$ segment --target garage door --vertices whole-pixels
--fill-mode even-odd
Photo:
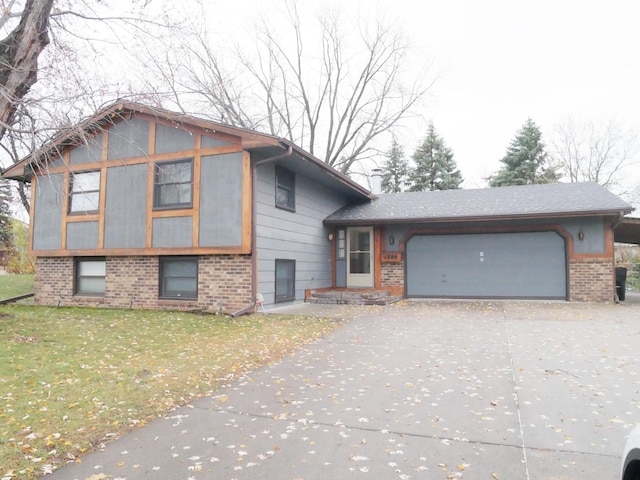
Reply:
[[[531,232],[524,233],[469,234],[453,235],[421,235],[410,238],[406,245],[406,289],[408,297],[457,297],[480,298],[535,298],[566,299],[566,264],[564,239],[555,232]]]

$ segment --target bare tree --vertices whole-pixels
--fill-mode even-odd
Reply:
[[[142,99],[142,83],[137,84],[135,74],[127,77],[126,73],[132,71],[134,58],[130,53],[140,44],[151,45],[156,49],[169,37],[180,20],[179,15],[164,17],[161,10],[147,13],[148,0],[135,0],[125,8],[114,8],[108,1],[86,2],[75,0],[54,0],[48,16],[50,47],[41,52],[32,72],[38,79],[20,99],[16,97],[12,103],[13,113],[6,123],[0,124],[3,136],[0,140],[0,163],[4,168],[20,160],[27,154],[36,151],[54,135],[73,126],[102,107],[118,98]],[[22,205],[28,213],[30,196],[28,183],[18,181],[15,185]],[[11,21],[16,22],[20,14],[11,14],[3,25],[7,29]],[[16,3],[12,0],[9,5],[2,5],[6,11]],[[27,2],[24,7],[26,12],[32,2]],[[18,26],[6,38],[12,38]],[[154,5],[160,6],[162,2],[157,0]]]
[[[21,13],[17,14],[12,11],[16,0],[11,0],[8,5],[4,6],[3,14],[0,18],[0,27],[4,27],[13,18],[19,15],[20,19],[18,24],[0,43],[0,140],[4,135],[7,129],[12,124],[18,102],[22,99],[37,80],[38,64],[38,58],[50,40],[48,35],[49,19],[54,0],[27,0]]]
[[[593,123],[578,123],[569,118],[557,127],[555,136],[552,142],[555,156],[561,165],[564,175],[572,182],[589,181],[596,182],[606,187],[616,186],[621,182],[625,169],[630,166],[637,158],[639,152],[638,137],[632,132],[625,132],[616,122],[612,121],[600,126]]]
[[[188,113],[206,114],[212,119],[242,127],[260,130],[289,139],[344,173],[348,173],[356,163],[372,155],[374,140],[413,113],[431,85],[424,74],[406,87],[402,82],[409,46],[398,30],[377,21],[372,26],[363,24],[347,34],[342,31],[337,14],[324,13],[315,17],[316,25],[306,25],[294,2],[287,3],[286,22],[283,28],[274,29],[273,24],[263,17],[257,20],[254,39],[250,40],[251,47],[237,46],[232,57],[225,58],[219,38],[211,38],[205,27],[195,25],[189,39],[179,40],[180,50],[166,50],[161,58],[154,51],[147,63],[158,73],[154,76],[155,88],[166,104],[167,92],[172,99],[172,106]]]

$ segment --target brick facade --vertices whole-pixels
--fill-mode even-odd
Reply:
[[[382,263],[380,268],[381,274],[381,288],[396,287],[404,287],[405,276],[403,263]]]
[[[612,258],[574,258],[569,261],[569,300],[574,301],[607,302],[613,301],[615,292],[614,262]]]
[[[235,312],[249,305],[252,300],[251,276],[252,263],[250,255],[211,255],[199,257],[198,268],[198,300],[167,300],[159,298],[159,256],[134,256],[106,257],[105,295],[101,297],[74,295],[74,259],[70,257],[38,257],[36,261],[35,286],[35,303],[43,305],[79,306],[98,306],[116,308],[133,308],[152,309],[222,311],[228,313]]]

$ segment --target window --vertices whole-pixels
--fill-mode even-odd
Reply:
[[[338,242],[337,246],[338,252],[338,257],[339,259],[343,259],[345,258],[346,246],[345,229],[339,229],[338,232]]]
[[[161,298],[174,299],[197,299],[198,285],[198,259],[194,257],[166,257],[160,259],[160,290],[159,295]]]
[[[105,258],[83,258],[75,260],[75,294],[80,295],[104,296],[105,291],[106,262]]]
[[[275,259],[275,301],[286,301],[295,299],[295,260],[289,260]]]
[[[177,161],[159,163],[155,163],[154,193],[154,208],[158,209],[169,208],[192,207],[193,161],[190,159]]]
[[[295,174],[285,169],[276,167],[276,207],[285,209],[295,211]]]
[[[99,211],[100,189],[100,171],[73,173],[70,178],[70,190],[69,213],[94,213]]]

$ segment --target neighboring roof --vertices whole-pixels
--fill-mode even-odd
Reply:
[[[598,215],[616,215],[630,213],[633,207],[596,183],[558,183],[550,184],[501,187],[483,189],[453,190],[384,194],[368,204],[346,207],[334,213],[325,219],[326,224],[341,225],[424,222],[469,221],[526,218],[535,218]]]
[[[307,164],[301,170],[310,171],[317,175],[318,171],[324,173],[321,178],[315,177],[319,182],[337,189],[343,193],[362,200],[367,200],[374,197],[367,189],[286,139],[275,136],[199,118],[133,102],[117,102],[106,107],[74,127],[61,131],[43,146],[2,172],[2,177],[29,182],[31,174],[28,165],[50,157],[66,146],[81,143],[86,134],[100,129],[106,125],[135,112],[153,116],[160,119],[171,121],[178,125],[189,125],[201,128],[213,133],[217,132],[239,137],[243,149],[268,157],[275,156],[288,152],[301,159]]]
[[[640,244],[640,218],[630,217],[626,217],[614,228],[614,241],[619,243]]]

